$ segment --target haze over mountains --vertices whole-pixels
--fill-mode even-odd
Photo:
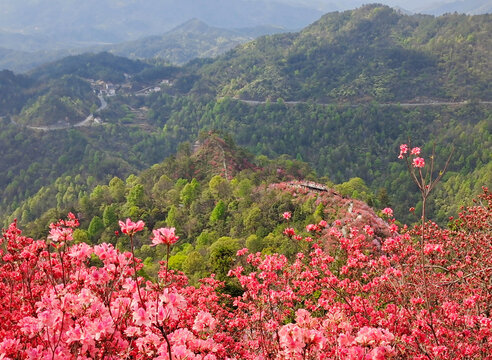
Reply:
[[[14,43],[1,45],[19,50],[32,50],[80,47],[87,44],[106,43],[114,43],[138,39],[144,36],[161,34],[193,18],[198,18],[212,26],[227,28],[237,28],[269,25],[293,29],[300,28],[317,19],[323,12],[307,7],[295,6],[264,0],[249,1],[239,0],[208,0],[206,4],[199,0],[162,0],[136,1],[126,0],[122,1],[108,0],[104,1],[92,0],[82,2],[70,0],[54,0],[47,3],[31,0],[20,3],[14,0],[3,1],[0,17],[1,28],[7,33],[39,39],[50,39],[49,43],[39,43],[36,48],[23,46],[19,43],[15,48]]]
[[[109,51],[119,55],[135,58],[147,58],[158,57],[176,64],[184,63],[195,57],[213,57],[257,36],[301,29],[316,20],[325,12],[340,11],[360,6],[365,2],[358,0],[345,1],[295,0],[208,0],[205,5],[201,0],[151,0],[143,2],[127,0],[122,1],[108,0],[101,1],[89,0],[84,2],[55,0],[47,2],[28,0],[20,2],[13,0],[4,0],[0,12],[0,69],[8,69],[18,72],[24,72],[44,63],[64,57],[89,51]],[[471,14],[487,13],[492,10],[491,0],[416,1],[410,5],[400,0],[388,0],[383,2],[405,11],[426,13],[436,15],[454,11]]]
[[[136,40],[122,42],[117,44],[97,45],[72,49],[48,50],[39,50],[33,53],[25,51],[0,48],[0,69],[7,69],[17,72],[24,72],[46,63],[68,56],[90,52],[94,53],[107,51],[116,55],[127,57],[133,59],[151,59],[155,58],[175,64],[183,64],[195,58],[210,57],[215,57],[240,44],[250,41],[259,36],[284,32],[283,28],[271,26],[257,26],[248,28],[228,29],[213,27],[196,18],[188,21],[161,35],[149,36]]]

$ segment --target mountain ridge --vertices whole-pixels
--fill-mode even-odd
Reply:
[[[208,89],[217,96],[228,96],[252,100],[260,100],[281,98],[294,101],[310,99],[328,102],[338,99],[345,101],[366,97],[366,101],[404,101],[420,96],[442,99],[466,99],[478,97],[484,100],[492,100],[492,93],[488,85],[490,81],[490,62],[486,61],[492,57],[492,45],[489,35],[492,31],[491,15],[468,17],[464,15],[449,15],[436,18],[421,15],[405,16],[388,7],[373,4],[351,11],[329,13],[300,32],[262,37],[235,49],[196,71],[204,79],[196,84],[197,91]],[[462,41],[456,42],[452,34],[458,25]],[[465,56],[472,69],[463,66]],[[470,88],[470,84],[474,84],[476,88]]]

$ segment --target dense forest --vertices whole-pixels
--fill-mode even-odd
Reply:
[[[359,103],[374,100],[381,102],[404,102],[420,98],[447,99],[477,99],[490,100],[492,96],[490,88],[491,28],[490,14],[477,16],[451,14],[438,17],[419,15],[405,16],[386,6],[370,5],[352,11],[330,13],[300,32],[262,37],[250,43],[240,46],[210,64],[200,67],[197,71],[200,77],[194,86],[194,92],[208,91],[219,96],[228,96],[246,99],[261,100],[282,98],[286,100],[315,100],[325,102],[354,102]]]
[[[214,271],[223,281],[232,260],[228,257],[244,246],[268,253],[278,252],[291,256],[298,251],[283,235],[284,220],[279,214],[286,212],[292,213],[291,224],[302,228],[311,222],[343,220],[346,226],[360,226],[370,223],[379,235],[388,234],[388,226],[378,219],[375,213],[365,202],[348,197],[354,194],[366,199],[374,196],[359,177],[332,187],[311,181],[320,181],[306,163],[282,157],[272,161],[264,156],[256,157],[235,145],[230,137],[225,139],[214,133],[204,132],[192,147],[189,143],[180,144],[178,153],[136,175],[131,175],[124,179],[113,177],[109,182],[92,187],[78,175],[59,178],[52,187],[43,188],[13,213],[28,235],[35,237],[45,237],[47,226],[62,214],[72,211],[81,220],[81,228],[74,233],[75,241],[98,244],[104,242],[111,243],[121,250],[128,249],[127,240],[118,233],[118,218],[142,218],[150,228],[165,226],[177,228],[180,240],[170,257],[170,266],[175,270],[185,271],[190,278],[196,280]],[[137,254],[145,260],[144,271],[155,277],[162,254],[146,244],[137,244]],[[383,200],[372,198],[372,205],[379,209],[386,205]],[[309,186],[321,186],[319,190]]]
[[[410,140],[430,154],[434,151],[439,167],[453,151],[448,172],[432,198],[430,212],[437,221],[444,223],[484,185],[491,183],[490,158],[491,141],[490,84],[490,15],[405,16],[385,6],[370,5],[356,10],[329,14],[300,32],[261,37],[214,60],[195,60],[183,67],[170,66],[157,61],[133,61],[105,53],[74,56],[43,66],[23,76],[6,71],[1,73],[2,111],[0,120],[2,145],[0,152],[4,171],[0,175],[0,214],[4,222],[20,206],[39,191],[51,191],[64,177],[77,178],[88,190],[117,176],[123,179],[165,159],[176,152],[180,143],[196,141],[200,131],[221,130],[254,154],[275,158],[283,154],[310,164],[318,176],[333,184],[360,177],[369,190],[349,195],[373,204],[382,199],[403,221],[412,221],[406,209],[419,203],[413,195],[414,186],[394,157],[399,144]],[[69,124],[81,120],[100,105],[88,79],[114,83],[116,96],[106,98],[109,106],[96,115],[102,119],[101,125],[42,132],[27,128],[34,125],[48,125],[67,120]],[[140,96],[141,89],[157,87],[160,91]],[[45,209],[34,211],[28,218],[40,216]],[[242,99],[261,100],[250,104]]]

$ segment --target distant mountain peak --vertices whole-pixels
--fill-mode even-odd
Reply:
[[[185,33],[204,32],[208,31],[214,27],[212,27],[203,21],[197,18],[191,18],[191,19],[177,26],[167,33],[187,32]]]

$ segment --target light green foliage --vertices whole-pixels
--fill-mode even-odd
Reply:
[[[210,215],[210,222],[213,224],[220,220],[223,220],[225,216],[226,212],[226,206],[225,204],[221,199],[214,208]]]
[[[211,232],[208,230],[203,230],[197,238],[196,241],[197,248],[204,248],[209,246],[210,245],[218,238],[216,233],[215,232]]]
[[[153,258],[155,253],[155,248],[150,246],[149,244],[145,244],[141,246],[138,253],[138,257],[146,259],[147,258]]]
[[[357,177],[349,179],[351,180],[335,186],[335,189],[343,195],[346,196],[367,201],[370,191],[363,179],[359,178],[360,177]]]
[[[262,213],[260,208],[256,206],[252,207],[251,207],[244,218],[243,222],[245,227],[248,231],[255,231],[259,224],[259,222],[262,216]]]
[[[111,205],[104,207],[103,218],[103,220],[104,226],[110,230],[112,229],[114,230],[118,225],[118,218],[115,211],[115,206]]]
[[[324,216],[323,210],[324,212],[324,207],[322,203],[319,203],[317,206],[315,211],[313,215],[314,217],[314,221],[317,223],[322,220],[323,220]]]
[[[235,261],[236,253],[240,248],[238,240],[230,237],[222,237],[215,241],[210,248],[210,256],[209,260],[211,269],[217,276],[218,280],[226,280],[228,271],[231,267]]]
[[[99,216],[94,216],[91,221],[89,225],[87,230],[89,237],[93,240],[95,240],[102,232],[105,229],[103,221]]]
[[[183,264],[189,256],[184,253],[180,252],[180,253],[174,255],[169,258],[169,268],[171,269],[183,271]]]
[[[209,189],[213,196],[218,199],[226,199],[230,196],[231,190],[230,185],[228,181],[222,177],[218,175],[216,175],[210,180],[209,185]]]
[[[146,277],[148,279],[156,279],[159,269],[159,264],[154,262],[152,258],[151,257],[147,257],[143,262],[144,267],[143,268],[143,273],[142,275]]]
[[[110,194],[114,202],[121,202],[124,200],[126,191],[125,184],[120,178],[116,177],[114,177],[109,183],[109,188]]]
[[[202,274],[206,269],[206,262],[204,258],[199,251],[193,251],[188,254],[186,258],[182,263],[182,269],[187,275]]]
[[[177,227],[178,225],[178,212],[177,208],[173,205],[169,210],[165,221],[168,227]]]
[[[200,192],[200,185],[194,177],[191,182],[185,185],[181,191],[180,196],[182,202],[185,206],[189,206],[198,196]]]
[[[129,206],[142,206],[144,203],[144,188],[142,184],[135,184],[130,190],[127,196],[127,202]]]
[[[103,202],[108,200],[110,197],[109,189],[108,186],[97,185],[93,190],[90,195],[90,199],[94,206],[99,207]]]
[[[265,246],[263,239],[260,239],[256,234],[255,236],[254,234],[249,236],[246,240],[246,246],[249,250],[252,253],[261,252]]]
[[[76,229],[73,233],[73,240],[75,244],[82,243],[86,243],[91,244],[90,238],[87,231],[82,229]]]
[[[250,197],[253,187],[251,180],[246,178],[247,179],[242,179],[235,187],[235,195],[240,198],[243,199]]]

